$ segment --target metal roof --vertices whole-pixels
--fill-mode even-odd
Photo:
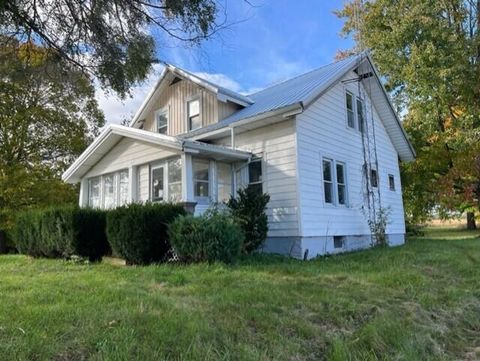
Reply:
[[[280,109],[289,107],[296,104],[300,106],[306,106],[334,83],[342,76],[356,65],[361,58],[360,54],[319,68],[293,78],[272,86],[248,96],[254,103],[240,110],[223,120],[219,122],[197,130],[184,134],[185,137],[193,137],[219,129],[244,119],[251,118]]]

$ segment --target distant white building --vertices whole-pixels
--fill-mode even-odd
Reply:
[[[109,125],[62,176],[67,183],[81,183],[80,206],[109,208],[132,202],[180,201],[199,215],[213,202],[225,200],[239,188],[249,185],[269,194],[271,199],[268,205],[269,231],[264,251],[287,254],[300,258],[364,248],[371,245],[371,232],[367,221],[375,218],[381,208],[389,208],[390,214],[387,229],[389,245],[404,244],[405,229],[399,168],[399,160],[408,162],[414,159],[415,153],[384,89],[370,57],[363,54],[328,65],[247,96],[225,89],[177,67],[166,65],[161,77],[136,114],[129,127]]]

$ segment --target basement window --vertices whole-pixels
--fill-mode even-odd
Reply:
[[[334,236],[333,238],[334,244],[334,248],[339,249],[339,248],[343,248],[345,240],[345,236]]]

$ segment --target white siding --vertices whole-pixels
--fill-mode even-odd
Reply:
[[[297,184],[296,179],[296,153],[295,120],[286,120],[279,118],[278,123],[235,135],[235,144],[237,149],[247,150],[255,154],[262,153],[264,161],[263,166],[264,189],[270,196],[267,213],[269,218],[269,237],[277,237],[298,236]],[[230,138],[224,138],[216,143],[225,144],[230,144]]]
[[[126,169],[130,166],[135,166],[171,156],[175,155],[176,153],[170,150],[144,142],[139,141],[127,138],[123,138],[120,142],[107,153],[86,175],[87,178],[116,171],[122,169]]]
[[[362,167],[363,161],[362,135],[357,131],[347,127],[346,119],[345,90],[347,89],[354,94],[358,94],[358,84],[354,82],[346,85],[340,82],[297,117],[297,128],[299,192],[299,205],[302,218],[300,223],[301,235],[307,237],[342,235],[360,235],[369,233],[367,218],[361,209],[364,203]],[[379,177],[382,206],[391,208],[390,223],[387,228],[387,233],[404,233],[404,219],[398,160],[398,156],[374,109],[376,140],[379,168]],[[349,202],[348,207],[336,207],[325,204],[323,190],[322,156],[346,163],[348,196]],[[388,174],[393,174],[396,182],[396,192],[391,192],[388,187]],[[367,121],[371,122],[370,104],[367,100]],[[356,78],[356,74],[350,73],[344,79]]]

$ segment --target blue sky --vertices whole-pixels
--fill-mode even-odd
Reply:
[[[286,79],[331,62],[337,50],[351,47],[351,41],[340,37],[339,33],[343,22],[333,14],[334,10],[342,7],[344,0],[251,0],[252,6],[242,0],[227,0],[227,21],[232,25],[210,40],[203,43],[200,47],[188,49],[154,34],[158,40],[158,58],[197,73],[202,76],[229,88],[247,94]],[[156,68],[147,81],[132,90],[132,98],[122,102],[114,96],[108,96],[100,92],[97,97],[109,122],[118,123],[124,118],[130,118],[141,103],[158,76],[160,68]]]

